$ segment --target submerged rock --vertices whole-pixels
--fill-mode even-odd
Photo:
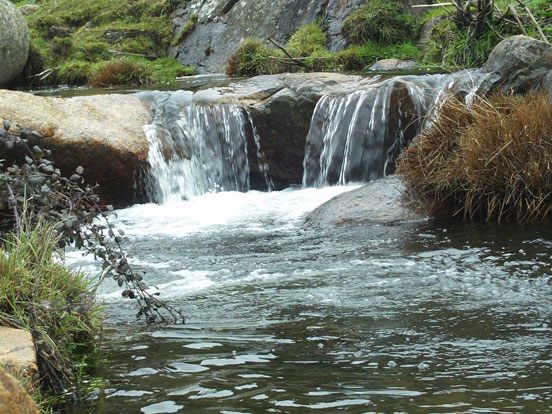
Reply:
[[[404,187],[399,177],[395,176],[389,176],[371,182],[357,189],[339,195],[318,207],[306,217],[305,224],[309,226],[329,227],[340,225],[385,224],[394,224],[419,220],[426,220],[427,218],[403,205],[402,198]]]
[[[128,95],[101,95],[66,99],[42,97],[26,93],[4,90],[0,90],[0,120],[9,120],[26,128],[34,129],[41,134],[40,144],[51,151],[56,165],[66,175],[71,176],[79,165],[84,167],[84,178],[88,184],[100,184],[100,194],[104,203],[122,206],[142,201],[138,174],[146,167],[148,152],[148,144],[142,127],[150,121],[150,112],[146,106],[139,98]]]
[[[8,84],[18,77],[22,72],[28,57],[29,51],[29,30],[26,22],[22,14],[13,3],[7,0],[0,0],[0,86]]]

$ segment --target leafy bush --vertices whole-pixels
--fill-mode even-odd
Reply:
[[[429,126],[399,158],[398,169],[407,187],[409,199],[432,216],[460,217],[471,220],[531,222],[549,220],[552,216],[552,170],[549,165],[552,154],[552,107],[547,94],[530,93],[527,97],[496,95],[469,106],[452,97],[443,104],[437,117]]]
[[[342,30],[343,35],[348,39],[351,44],[357,45],[361,45],[366,42],[374,42],[382,44],[389,44],[402,42],[412,40],[415,34],[416,24],[415,18],[404,12],[404,6],[399,2],[395,1],[373,0],[367,3],[359,9],[350,14],[345,21]]]
[[[127,57],[115,58],[109,61],[100,63],[93,72],[88,82],[89,85],[95,87],[101,87],[119,85],[140,85],[149,83],[151,79],[151,71],[143,61]]]

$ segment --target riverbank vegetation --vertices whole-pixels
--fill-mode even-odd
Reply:
[[[386,2],[375,0],[369,2],[351,14],[343,24],[342,34],[350,43],[346,49],[333,53],[329,51],[322,21],[299,29],[284,47],[288,54],[279,49],[271,47],[258,40],[246,39],[227,63],[227,73],[231,76],[248,76],[299,71],[351,71],[364,70],[380,59],[393,58],[404,60],[416,60],[424,67],[439,67],[451,70],[479,66],[485,62],[492,49],[504,38],[518,34],[527,34],[541,40],[549,40],[552,35],[552,7],[547,0],[532,0],[523,3],[523,7],[505,0],[489,3],[494,9],[485,12],[472,10],[473,3],[463,7],[464,14],[452,6],[431,8],[420,20],[406,13],[402,3],[392,1]]]
[[[407,198],[415,207],[421,209],[431,216],[442,217],[456,217],[469,220],[532,222],[547,221],[552,217],[552,169],[549,162],[552,157],[552,106],[549,101],[549,95],[544,93],[531,93],[526,96],[494,95],[469,105],[452,96],[442,104],[438,116],[398,159],[398,172],[407,186]]]
[[[17,6],[26,5],[34,6],[25,12],[30,31],[31,41],[31,57],[22,83],[34,85],[55,85],[60,84],[79,85],[88,83],[98,76],[105,78],[102,74],[108,66],[111,72],[124,61],[126,66],[133,65],[133,76],[129,76],[128,71],[124,71],[112,78],[117,86],[121,81],[134,85],[152,82],[173,80],[177,77],[195,74],[195,69],[181,65],[174,59],[169,57],[167,52],[172,39],[172,26],[170,20],[170,15],[178,5],[178,1],[170,0],[45,0],[38,2],[31,0],[16,2]]]
[[[93,357],[97,347],[101,323],[102,308],[95,295],[96,286],[105,279],[113,279],[120,289],[122,297],[136,300],[138,305],[137,317],[143,317],[147,322],[166,321],[175,323],[183,321],[182,313],[157,297],[158,293],[149,291],[143,275],[133,271],[122,245],[125,239],[124,232],[116,229],[109,223],[110,205],[102,208],[95,186],[86,185],[82,176],[85,170],[79,166],[68,178],[54,165],[51,152],[41,147],[41,134],[37,131],[18,127],[5,120],[0,126],[0,325],[26,329],[31,332],[35,343],[42,389],[55,396],[62,396],[79,384],[80,374]],[[94,256],[98,261],[102,270],[93,278],[78,271],[67,268],[63,261],[63,251],[68,245]]]

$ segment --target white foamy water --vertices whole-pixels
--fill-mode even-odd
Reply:
[[[186,201],[174,202],[162,205],[154,204],[138,205],[118,211],[118,217],[114,224],[125,231],[128,236],[166,236],[181,237],[197,232],[213,232],[238,227],[248,230],[262,231],[294,228],[303,216],[330,199],[345,192],[358,188],[358,186],[337,186],[322,188],[290,189],[277,192],[266,192],[250,191],[246,193],[238,192],[227,192],[209,193],[194,197]]]

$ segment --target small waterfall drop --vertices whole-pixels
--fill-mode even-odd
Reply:
[[[196,104],[192,101],[194,93],[186,91],[176,92],[148,92],[140,95],[151,103],[154,113],[152,122],[143,128],[149,143],[150,182],[149,187],[149,198],[160,204],[188,199],[193,196],[215,191],[246,191],[250,189],[247,135],[248,129],[252,131],[257,150],[259,165],[269,189],[268,168],[261,150],[258,136],[248,113],[240,107],[232,104]]]
[[[464,71],[449,75],[397,76],[369,86],[363,89],[341,96],[325,96],[320,99],[315,108],[305,146],[303,186],[322,186],[355,182],[369,181],[394,172],[396,158],[400,153],[422,129],[424,123],[448,92],[464,94],[466,102],[471,102],[485,77],[475,71]]]

